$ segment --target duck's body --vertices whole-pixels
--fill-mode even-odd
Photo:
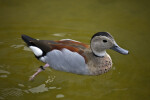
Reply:
[[[62,71],[69,72],[77,74],[90,75],[97,75],[102,74],[109,71],[112,66],[112,61],[110,57],[106,52],[106,49],[110,49],[110,48],[123,54],[128,54],[128,51],[125,50],[119,47],[116,43],[113,38],[109,33],[105,32],[99,32],[94,35],[91,40],[91,45],[87,45],[80,42],[74,40],[66,39],[58,41],[40,40],[34,39],[28,36],[24,35],[22,35],[22,39],[26,42],[29,47],[33,52],[35,55],[35,57],[46,64],[44,67],[40,67],[43,69],[49,66],[53,68],[54,69]],[[33,79],[41,70],[40,69],[37,73],[32,76]]]

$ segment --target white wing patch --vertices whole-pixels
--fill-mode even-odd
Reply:
[[[43,53],[41,49],[37,47],[33,46],[29,46],[29,47],[33,52],[36,56],[41,56]]]
[[[47,54],[45,57],[46,62],[53,68],[57,70],[68,72],[79,74],[87,74],[89,73],[88,68],[83,57],[79,54],[75,52],[73,52],[69,50],[64,48],[65,49],[60,50],[62,51],[58,50],[54,50],[48,53]]]

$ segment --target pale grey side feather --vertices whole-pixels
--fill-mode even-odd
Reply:
[[[49,67],[51,67],[57,70],[68,72],[79,74],[86,74],[88,75],[89,73],[88,68],[83,57],[79,54],[75,52],[73,52],[69,50],[64,48],[65,49],[60,50],[62,51],[58,50],[54,50],[48,53],[47,54],[45,57],[46,62],[51,66]]]

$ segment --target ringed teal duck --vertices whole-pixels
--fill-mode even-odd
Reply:
[[[33,80],[36,75],[42,71],[46,69],[45,68],[50,66],[52,68],[56,70],[78,74],[87,75],[99,75],[107,72],[111,69],[112,65],[112,61],[110,56],[106,52],[107,49],[111,49],[120,53],[126,55],[129,53],[128,51],[118,46],[113,37],[107,32],[98,32],[92,36],[90,43],[90,45],[87,45],[83,43],[74,40],[68,39],[64,39],[59,41],[45,40],[38,40],[30,37],[26,35],[22,35],[22,39],[26,42],[27,46],[32,50],[36,58],[41,61],[45,63],[45,65],[40,67],[35,74],[32,75],[29,80]]]

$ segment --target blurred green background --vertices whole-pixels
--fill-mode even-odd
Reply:
[[[150,25],[150,8],[148,0],[75,0],[0,0],[0,100],[27,100],[31,99],[42,100],[53,100],[57,99],[68,100],[113,100],[142,100],[140,99],[148,100],[150,95],[150,62],[148,57],[150,56],[150,49],[149,45],[150,41],[150,35],[149,31]],[[113,60],[113,66],[112,70],[105,74],[97,76],[85,76],[62,72],[49,69],[39,74],[33,82],[28,81],[29,77],[34,73],[39,66],[44,64],[35,59],[33,53],[26,47],[24,42],[20,38],[21,34],[26,34],[37,39],[56,40],[68,38],[83,42],[88,44],[93,34],[100,31],[106,31],[112,34],[119,45],[124,48],[129,50],[130,54],[126,56],[122,55],[110,50],[107,51],[111,56]]]

